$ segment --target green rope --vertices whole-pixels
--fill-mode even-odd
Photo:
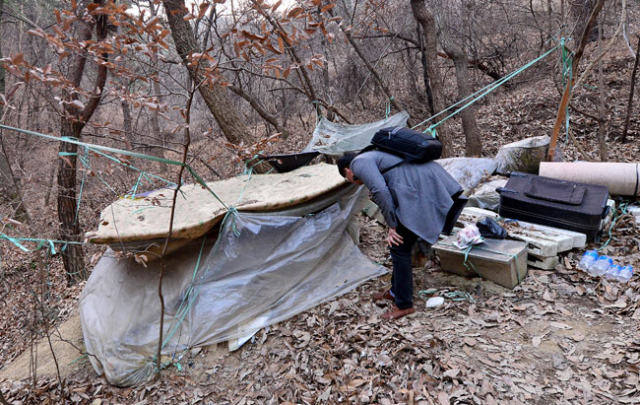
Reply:
[[[319,100],[315,100],[311,103],[315,105],[316,118],[315,123],[316,121],[316,125],[315,126],[317,127],[319,122],[322,117],[322,113],[320,110]]]
[[[562,47],[561,58],[561,73],[562,85],[563,89],[566,85],[570,85],[572,81],[572,59],[571,55],[565,45],[565,38],[561,38],[560,45]],[[569,107],[567,104],[565,112],[565,146],[568,142],[570,123]],[[569,92],[573,91],[570,87]]]
[[[619,204],[619,208],[622,215],[618,215],[618,211],[616,208],[614,215],[614,217],[608,231],[608,237],[607,241],[600,247],[601,248],[595,249],[599,251],[603,249],[609,244],[612,239],[612,231],[619,217],[627,213],[627,207],[633,202],[631,201],[624,201]]]
[[[98,155],[102,156],[115,162],[119,164],[135,171],[146,173],[145,171],[130,164],[122,161],[121,160],[109,155],[96,150],[91,150]],[[176,186],[176,183],[165,179],[152,173],[147,173],[151,176],[168,184],[172,186]]]
[[[194,272],[192,276],[192,280],[189,288],[185,294],[185,297],[176,313],[177,323],[163,340],[162,345],[163,349],[167,345],[176,332],[182,324],[185,316],[186,316],[196,299],[199,293],[199,289],[195,283],[195,278],[199,268],[204,246],[204,239],[203,242]],[[238,212],[235,207],[230,207],[228,211],[223,219],[220,227],[221,231],[225,228],[227,222],[230,216],[232,217],[230,226],[235,236],[240,236],[240,232],[236,229],[236,219]],[[221,242],[219,237],[215,243],[212,252],[217,251]],[[183,304],[188,300],[187,306],[183,308]],[[205,272],[209,270],[206,268]],[[154,362],[156,358],[154,355]]]
[[[173,327],[173,328],[163,341],[162,346],[163,348],[173,336],[182,323],[184,318],[191,307],[194,301],[197,296],[197,292],[192,296],[195,286],[194,282],[199,269],[202,256],[206,240],[206,234],[203,239],[197,262],[194,269],[190,285],[185,294],[185,299],[181,303],[176,313],[176,317],[178,320],[178,324]],[[183,306],[187,299],[189,300],[189,304],[183,308]],[[168,325],[170,329],[173,325],[173,321],[172,325]]]
[[[460,250],[464,253],[464,260],[463,265],[471,272],[478,274],[481,278],[486,279],[469,259],[468,256],[472,249],[482,250],[488,252],[505,256],[509,256],[513,258],[517,262],[517,254],[510,254],[495,250],[480,246],[475,245],[471,245],[464,250]],[[460,249],[454,244],[446,243],[442,242],[438,242],[439,245],[457,247],[455,248]],[[519,273],[516,268],[516,277],[519,285],[521,281]]]
[[[39,244],[35,250],[41,248],[44,244],[48,244],[52,255],[56,255],[56,252],[54,244],[64,244],[63,251],[66,249],[66,245],[71,244],[75,244],[82,245],[82,242],[72,241],[65,241],[50,239],[27,238],[19,237],[12,237],[3,233],[0,233],[0,238],[8,241],[12,243],[17,247],[26,252],[31,252],[33,251],[23,246],[20,242],[39,242]]]
[[[443,295],[447,298],[451,299],[453,301],[468,301],[466,300],[473,302],[475,301],[471,294],[467,292],[457,291],[452,291],[450,292],[445,292]]]
[[[118,195],[118,194],[114,188],[103,178],[100,172],[98,172],[97,175],[98,179],[110,189],[114,195]],[[89,160],[85,160],[82,156],[79,156],[79,159],[83,166],[87,169],[91,170],[91,166]]]
[[[426,130],[433,133],[436,127],[440,125],[445,121],[471,105],[506,82],[524,71],[549,55],[561,45],[556,45],[545,53],[500,79],[490,84],[470,95],[466,97],[438,113],[412,127],[414,129],[421,126],[461,104],[465,103],[467,100],[471,100],[455,111],[431,126]]]
[[[137,192],[138,187],[143,177],[144,173],[142,171],[138,177],[137,181],[132,189],[131,194],[131,200],[134,200]]]
[[[469,301],[473,302],[475,301],[471,294],[467,292],[454,290],[455,291],[449,291],[445,289],[442,295],[446,298],[450,299],[455,302],[464,301]],[[430,289],[417,291],[419,296],[426,301],[431,297],[427,297],[435,294],[439,291],[435,288]]]
[[[77,200],[75,217],[74,220],[74,226],[77,222],[79,217],[79,213],[84,186],[86,178],[86,172],[87,171],[83,170],[81,182]],[[88,149],[86,146],[84,149],[84,156],[85,160],[88,156]]]
[[[0,239],[4,239],[9,241],[22,250],[26,252],[30,252],[30,250],[29,249],[25,247],[20,243],[19,242],[21,238],[14,238],[7,235],[3,233],[0,233]]]
[[[394,97],[392,96],[386,101],[385,114],[385,119],[387,119],[391,113],[391,103],[394,99]]]
[[[67,137],[59,137],[53,136],[0,124],[0,128],[48,139],[60,142],[65,142],[75,144],[79,146],[83,146],[88,147],[95,152],[99,151],[115,153],[133,157],[179,166],[184,167],[196,180],[200,184],[214,196],[224,207],[228,209],[228,206],[215,194],[201,177],[195,172],[191,166],[185,163],[168,159],[147,155],[120,149],[83,142]],[[122,164],[128,167],[133,167],[127,164],[120,162]]]
[[[474,272],[479,275],[482,279],[486,279],[485,278],[482,274],[468,258],[468,256],[474,245],[470,245],[464,252],[464,260],[463,264],[467,269],[468,270]]]

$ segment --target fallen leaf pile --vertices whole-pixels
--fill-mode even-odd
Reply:
[[[370,294],[388,287],[390,275],[366,283],[351,292],[257,333],[248,343],[236,352],[228,353],[222,345],[192,351],[180,361],[181,367],[166,368],[160,379],[128,388],[115,388],[94,373],[85,358],[81,374],[59,382],[54,376],[39,377],[35,380],[1,382],[2,396],[10,403],[78,403],[98,405],[115,403],[156,404],[290,404],[338,403],[413,404],[471,404],[640,403],[640,279],[637,275],[627,284],[592,277],[576,269],[583,250],[575,250],[562,255],[554,272],[529,269],[529,275],[512,291],[476,278],[463,278],[442,272],[436,258],[414,272],[416,316],[392,322],[381,321],[380,316],[388,307],[371,302]],[[486,154],[492,156],[505,143],[551,132],[559,96],[551,79],[539,79],[540,92],[523,83],[479,108],[478,117]],[[31,341],[42,337],[42,332],[29,329],[42,314],[34,309],[29,283],[37,283],[30,259],[13,253],[3,258],[3,277],[0,281],[2,342],[0,349],[0,362],[5,365],[30,346]],[[587,245],[611,256],[616,262],[640,267],[640,231],[632,216],[620,212],[611,230],[598,242]],[[51,308],[50,321],[59,325],[75,304],[81,287],[67,290],[59,257],[49,261],[47,308]],[[361,250],[373,261],[390,267],[384,229],[374,221],[363,218]],[[577,140],[590,159],[598,160],[597,124],[583,114],[571,112],[572,122]],[[612,161],[637,161],[640,154],[637,124],[628,135],[633,142],[625,145],[609,140],[609,156]],[[620,117],[625,108],[626,84],[611,84],[607,101]],[[625,78],[630,65],[628,54],[619,51],[608,63],[615,67],[622,62]],[[585,158],[571,140],[562,149],[567,160]],[[592,112],[593,106],[582,90],[574,100],[575,105]],[[427,298],[444,297],[444,306],[426,309]],[[611,123],[611,136],[620,132],[620,121]],[[463,145],[459,140],[454,150],[461,157]],[[607,77],[623,74],[610,67]],[[304,145],[302,138],[293,137],[293,145]]]

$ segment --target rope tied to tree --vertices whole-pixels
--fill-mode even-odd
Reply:
[[[573,81],[573,53],[569,51],[565,44],[565,39],[563,36],[560,41],[560,45],[562,49],[561,56],[561,79],[563,88],[567,85],[571,86],[571,84]],[[565,112],[565,146],[568,142],[569,132],[570,128],[570,124],[569,105],[567,104]],[[569,91],[571,93],[573,89],[570,86]]]
[[[385,110],[385,119],[389,117],[391,113],[391,109],[392,105],[391,104],[394,99],[394,97],[392,96],[386,101]]]
[[[120,149],[83,142],[69,137],[59,137],[53,136],[0,124],[0,128],[52,140],[59,142],[65,142],[88,148],[93,151],[111,159],[126,167],[129,167],[135,170],[142,171],[127,163],[115,158],[99,152],[109,152],[168,164],[184,167],[196,180],[196,181],[212,194],[224,207],[228,209],[228,207],[218,196],[194,170],[189,164],[177,161]],[[153,176],[171,184],[175,184],[159,177]]]
[[[433,134],[436,127],[440,125],[450,118],[467,108],[494,90],[548,56],[560,47],[560,43],[543,54],[500,79],[484,87],[470,95],[453,104],[447,108],[419,123],[412,127],[413,130],[433,120],[437,117],[444,114],[458,106],[464,103],[466,103],[449,115],[432,125],[424,131],[426,134],[427,130]]]

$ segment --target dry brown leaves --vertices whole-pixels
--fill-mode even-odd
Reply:
[[[4,382],[0,385],[5,398],[16,403],[75,403],[96,404],[119,403],[213,403],[217,404],[314,403],[455,404],[554,403],[640,403],[640,341],[638,337],[640,313],[640,283],[637,276],[628,285],[596,279],[575,269],[582,252],[576,250],[563,256],[555,271],[532,270],[522,284],[513,290],[505,290],[490,283],[444,274],[435,261],[425,270],[415,270],[417,316],[389,323],[379,321],[384,308],[370,302],[369,294],[388,286],[389,276],[366,283],[350,293],[262,331],[237,352],[214,357],[210,348],[183,362],[181,372],[174,368],[165,371],[160,382],[151,382],[123,390],[109,385],[102,379],[89,374],[85,379],[64,382],[62,386],[53,379],[41,379],[33,385],[28,382]],[[526,82],[478,111],[486,154],[493,155],[502,144],[550,132],[559,95],[550,80],[537,81],[534,93]],[[21,257],[3,257],[5,279],[12,291],[2,303],[2,335],[0,361],[4,364],[28,346],[23,329],[29,316],[26,285],[30,265]],[[619,217],[607,246],[600,250],[619,262],[640,267],[639,229],[629,216]],[[362,230],[362,249],[372,261],[384,263],[389,254],[384,243],[384,229],[369,220]],[[596,125],[586,116],[572,112],[573,127],[579,142],[592,158],[598,159]],[[635,161],[640,156],[638,142],[623,145],[610,141],[609,157],[615,161]],[[50,304],[62,315],[79,291],[67,291],[56,277],[50,294],[65,298],[61,305]],[[624,85],[613,85],[608,101],[619,117],[626,99]],[[444,306],[428,310],[419,291],[429,289],[446,300]],[[296,134],[280,145],[284,151],[299,151],[309,138]],[[578,94],[573,103],[587,111],[594,109],[590,98]],[[563,150],[568,160],[582,158],[576,147],[570,143]],[[474,300],[456,301],[445,294],[456,291],[470,294]],[[611,122],[613,136],[619,131],[620,121]],[[638,131],[634,126],[629,139],[637,141]],[[587,248],[601,248],[603,241]],[[454,149],[461,155],[462,143]],[[614,68],[610,75],[622,74]]]

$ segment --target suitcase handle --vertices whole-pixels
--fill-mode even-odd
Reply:
[[[509,192],[516,193],[518,192],[514,190],[501,187],[499,187],[494,190],[499,194],[500,194],[504,192]]]

